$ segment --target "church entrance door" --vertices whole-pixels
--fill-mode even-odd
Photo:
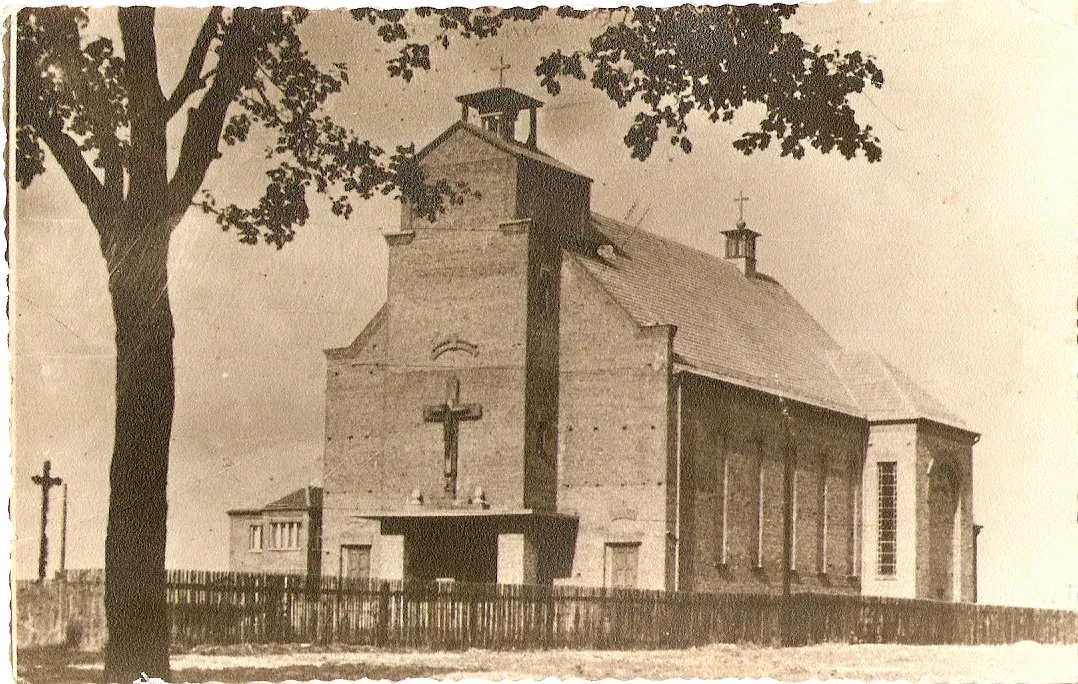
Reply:
[[[405,535],[406,564],[405,578],[427,581],[452,577],[455,581],[492,583],[497,580],[497,535],[494,527],[484,520],[473,519],[433,518],[411,528]]]

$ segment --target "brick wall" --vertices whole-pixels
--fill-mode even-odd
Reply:
[[[782,407],[775,397],[706,378],[682,374],[681,498],[679,587],[699,591],[777,591],[781,586],[783,574],[783,456],[787,439]],[[858,590],[853,542],[857,523],[855,509],[864,436],[862,424],[850,418],[789,401],[791,437],[795,452],[795,591],[854,593]],[[763,516],[762,564],[757,568],[760,476],[762,470]],[[822,478],[827,478],[826,525],[822,522]]]
[[[637,587],[659,589],[667,587],[667,470],[669,427],[670,343],[674,329],[664,326],[640,328],[587,274],[571,257],[566,258],[562,274],[558,510],[580,516],[572,574],[565,582],[578,585],[603,586],[606,543],[639,543]]]

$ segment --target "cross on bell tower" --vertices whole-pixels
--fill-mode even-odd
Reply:
[[[491,67],[491,71],[498,71],[498,88],[504,88],[504,75],[506,71],[513,67],[505,62],[504,55],[499,55],[499,65],[495,67]]]
[[[463,421],[476,421],[482,418],[482,406],[476,403],[460,404],[460,381],[454,375],[446,378],[446,398],[443,404],[424,406],[422,419],[426,422],[439,422],[443,424],[444,436],[444,461],[445,495],[452,500],[457,498],[457,478],[459,423]]]
[[[733,200],[736,204],[737,202],[739,206],[739,219],[737,224],[739,228],[743,228],[745,226],[743,209],[744,211],[744,203],[750,198],[744,196],[743,190],[739,192],[739,196]]]

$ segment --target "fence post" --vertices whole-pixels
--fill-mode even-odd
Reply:
[[[380,647],[384,647],[388,645],[388,638],[390,614],[391,609],[390,604],[390,593],[388,581],[381,581],[379,588],[379,593],[377,621],[377,626],[375,632],[375,644]]]

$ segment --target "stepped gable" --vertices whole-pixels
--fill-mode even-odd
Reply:
[[[532,148],[518,142],[504,139],[495,133],[460,119],[416,154],[416,160],[420,161],[447,139],[459,130],[463,129],[496,147],[508,153],[535,161],[561,171],[575,175],[590,181],[591,178],[536,148]]]

